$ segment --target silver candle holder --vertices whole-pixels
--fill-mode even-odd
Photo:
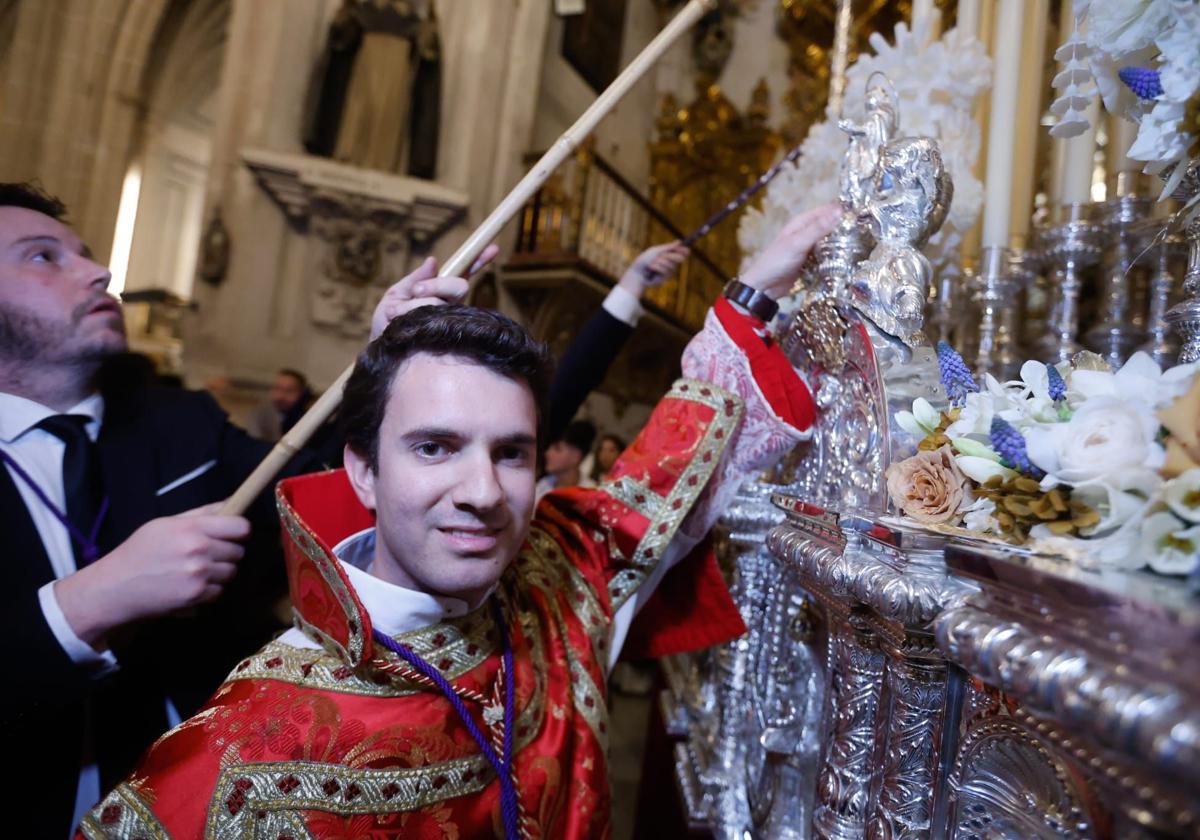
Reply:
[[[940,340],[945,340],[953,344],[951,333],[960,319],[961,300],[964,295],[966,275],[952,266],[945,266],[937,272],[933,298],[929,303],[925,320],[927,337],[931,344],[935,344]]]
[[[1184,300],[1169,310],[1164,319],[1183,341],[1179,356],[1179,363],[1189,363],[1200,359],[1200,216],[1196,216],[1184,231],[1188,252],[1188,261],[1183,283]],[[1176,199],[1186,202],[1200,191],[1200,161],[1192,161],[1187,172],[1173,195]]]
[[[1047,343],[1043,346],[1043,356],[1050,362],[1068,361],[1083,348],[1077,338],[1080,323],[1079,300],[1085,270],[1099,262],[1103,251],[1101,230],[1090,218],[1093,206],[1087,204],[1063,205],[1063,215],[1066,221],[1048,228],[1042,234],[1040,249],[1045,263],[1053,272],[1052,283],[1058,291],[1048,325]],[[1200,327],[1200,313],[1196,324]]]
[[[1167,234],[1155,247],[1156,257],[1156,268],[1149,282],[1149,298],[1147,322],[1147,340],[1139,349],[1151,355],[1159,366],[1164,368],[1176,364],[1179,352],[1179,342],[1167,322],[1166,317],[1176,285],[1176,278],[1173,267],[1186,250],[1186,240],[1180,232]]]
[[[1016,324],[1016,293],[1019,287],[1014,274],[1014,251],[998,246],[987,246],[981,252],[978,286],[979,322],[978,347],[975,358],[975,368],[980,375],[989,373],[1002,381],[1012,377],[1020,363],[1017,347]]]
[[[1098,229],[1111,243],[1105,262],[1100,321],[1087,332],[1084,341],[1088,348],[1102,357],[1115,369],[1121,366],[1144,336],[1135,321],[1132,303],[1132,281],[1130,276],[1141,238],[1136,231],[1136,225],[1147,217],[1150,206],[1150,199],[1127,193],[1099,206],[1101,218]]]

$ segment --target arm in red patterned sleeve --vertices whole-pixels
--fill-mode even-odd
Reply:
[[[698,539],[711,528],[743,481],[769,468],[797,444],[810,438],[816,410],[809,390],[774,341],[766,334],[765,325],[758,319],[738,311],[722,298],[708,314],[705,327],[688,345],[682,358],[683,374],[687,378],[709,382],[739,397],[744,406],[742,422],[705,492],[685,521],[682,530]]]
[[[570,490],[549,494],[537,517],[556,531],[558,539],[578,547],[576,567],[597,591],[606,589],[611,634],[610,663],[616,660],[636,614],[649,604],[634,634],[639,654],[652,656],[714,644],[745,630],[710,554],[693,553],[744,481],[758,474],[809,437],[816,410],[808,388],[767,333],[764,324],[721,299],[708,314],[704,328],[687,346],[682,362],[684,376],[660,402],[643,430],[617,461],[607,480],[596,491]],[[837,205],[827,205],[792,219],[742,277],[743,285],[775,298],[790,287],[814,244],[836,225],[842,214]],[[656,596],[665,575],[676,565],[680,566]]]
[[[742,416],[707,483],[654,568],[650,569],[634,594],[619,606],[614,617],[610,665],[615,662],[634,618],[651,599],[665,575],[695,548],[715,523],[744,482],[772,466],[794,447],[809,438],[816,411],[809,391],[775,342],[768,337],[763,322],[739,311],[722,298],[708,314],[704,329],[694,337],[684,352],[682,362],[684,379],[713,384],[742,403]]]

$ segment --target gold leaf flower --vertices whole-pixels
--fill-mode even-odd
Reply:
[[[1166,460],[1161,471],[1165,477],[1171,478],[1200,465],[1200,376],[1196,376],[1188,391],[1171,405],[1158,413],[1158,418],[1169,434],[1166,442]]]

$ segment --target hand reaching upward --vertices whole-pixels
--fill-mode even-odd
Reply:
[[[639,299],[646,289],[655,287],[666,281],[686,260],[690,254],[690,250],[677,240],[672,242],[649,247],[640,254],[626,270],[618,284]]]
[[[798,276],[803,265],[813,247],[836,227],[842,215],[841,206],[831,202],[792,218],[783,228],[773,241],[738,279],[743,283],[776,299],[786,295]]]
[[[442,305],[461,302],[469,289],[468,279],[452,276],[438,277],[438,263],[435,257],[428,257],[417,269],[400,280],[387,290],[374,311],[370,336],[371,341],[379,336],[391,320],[416,308],[431,305]],[[469,271],[468,275],[476,273],[488,264],[499,252],[498,245],[490,244],[484,250]]]

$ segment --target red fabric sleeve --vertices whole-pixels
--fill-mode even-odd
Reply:
[[[815,420],[815,406],[808,388],[795,371],[780,348],[769,336],[758,332],[765,329],[764,322],[753,316],[740,312],[726,298],[719,298],[712,309],[726,333],[745,354],[755,381],[768,403],[778,416],[793,427],[802,430],[810,428]]]
[[[620,658],[626,660],[653,658],[701,649],[724,643],[740,636],[746,632],[744,621],[729,592],[713,552],[710,538],[706,538],[675,566],[671,568],[631,624]]]

